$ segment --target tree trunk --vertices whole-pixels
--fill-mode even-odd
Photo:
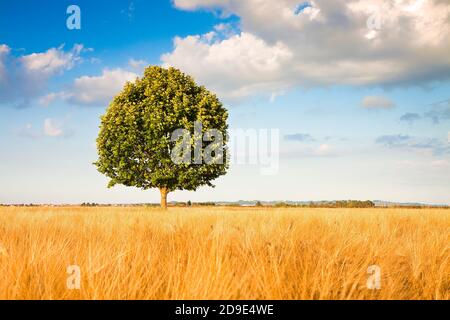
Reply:
[[[161,187],[160,190],[161,200],[160,204],[162,209],[167,209],[167,197],[168,191],[167,187]]]

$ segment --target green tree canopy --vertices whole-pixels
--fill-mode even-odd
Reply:
[[[215,95],[202,86],[198,86],[191,77],[174,68],[167,69],[151,65],[144,71],[144,76],[126,84],[121,92],[112,101],[101,119],[100,131],[97,140],[97,146],[99,158],[95,164],[98,170],[110,178],[109,187],[119,184],[136,187],[143,189],[159,188],[161,193],[161,205],[164,209],[167,205],[167,193],[176,190],[194,190],[203,185],[213,186],[211,181],[226,173],[227,168],[226,157],[227,123],[228,113]],[[193,159],[204,154],[206,149],[216,141],[207,135],[209,129],[215,129],[223,135],[223,143],[214,147],[221,147],[222,155],[215,150],[217,156],[213,163],[205,163],[205,161],[186,161],[179,163],[173,162],[173,154],[181,142],[173,139],[173,133],[181,129],[190,134],[188,158]],[[201,137],[195,135],[195,123],[201,123]]]

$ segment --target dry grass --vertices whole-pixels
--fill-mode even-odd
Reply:
[[[438,209],[287,209],[173,208],[166,213],[157,209],[133,208],[0,208],[0,299],[450,299],[450,210]],[[81,273],[81,290],[68,290],[66,286],[66,267],[73,264],[80,265]],[[381,290],[369,290],[366,286],[368,266],[374,264],[381,266]]]

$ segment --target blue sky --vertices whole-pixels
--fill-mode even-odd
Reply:
[[[228,174],[216,181],[216,188],[201,188],[196,192],[174,192],[168,200],[199,201],[252,199],[270,200],[376,199],[407,202],[450,203],[450,81],[450,29],[449,24],[450,6],[441,1],[399,1],[396,5],[389,1],[313,1],[306,3],[288,0],[258,2],[189,0],[163,1],[4,1],[0,3],[0,183],[0,203],[159,202],[159,191],[119,187],[106,189],[107,179],[97,172],[92,162],[96,160],[95,140],[98,132],[99,119],[113,95],[119,92],[124,82],[142,74],[143,67],[149,64],[178,67],[215,92],[230,110],[230,128],[280,129],[280,158],[278,173],[263,176],[258,165],[233,165]],[[68,30],[66,9],[73,3],[81,8],[81,30]],[[299,13],[294,12],[299,4],[306,8]],[[375,27],[368,22],[370,17],[375,17]]]

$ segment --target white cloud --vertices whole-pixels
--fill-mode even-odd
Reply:
[[[362,99],[361,104],[362,107],[368,109],[390,109],[394,107],[395,105],[393,101],[386,97],[382,96],[367,96]]]
[[[343,1],[316,0],[310,2],[312,7],[295,15],[297,0],[246,0],[209,1],[205,0],[174,0],[175,6],[181,9],[194,10],[201,8],[213,9],[218,8],[223,12],[239,16],[241,32],[224,38],[211,40],[218,29],[202,36],[190,36],[175,39],[173,51],[162,56],[162,62],[181,68],[203,83],[227,96],[241,96],[264,91],[273,86],[278,91],[293,85],[302,86],[322,86],[338,84],[364,86],[388,86],[421,85],[450,78],[450,31],[449,24],[450,6],[447,1],[437,0],[410,1],[404,0],[357,0]],[[367,20],[374,14],[380,14],[379,28],[369,30]],[[273,67],[266,69],[264,62]]]
[[[83,45],[76,44],[70,51],[64,51],[62,45],[58,48],[51,48],[44,52],[38,53],[34,53],[17,57],[11,54],[11,49],[5,45],[0,45],[0,81],[2,84],[0,87],[0,104],[11,105],[17,107],[24,107],[28,106],[30,101],[42,94],[45,89],[50,78],[74,67],[76,63],[81,62],[80,55],[82,51],[88,51],[91,49],[84,49]]]
[[[53,119],[49,118],[46,118],[44,122],[44,134],[45,136],[54,137],[59,137],[63,135],[64,133],[63,129],[62,128],[62,124],[58,122]]]
[[[61,137],[68,137],[72,135],[73,131],[69,129],[65,128],[65,123],[67,118],[66,116],[66,120],[62,120],[51,118],[46,118],[43,123],[40,129],[34,129],[33,124],[29,123],[22,127],[17,130],[17,135],[24,138],[40,139],[46,137],[54,138]]]
[[[0,44],[0,82],[3,82],[6,76],[5,73],[5,64],[4,60],[9,53],[10,52],[10,48],[6,45],[2,44]]]
[[[118,68],[118,69],[109,70],[105,69],[100,76],[85,76],[75,79],[69,96],[70,96],[69,100],[75,103],[88,105],[97,104],[107,104],[112,99],[115,94],[119,93],[127,81],[133,81],[139,76],[135,73]]]
[[[283,96],[286,92],[283,90],[281,91],[275,91],[271,93],[270,98],[270,102],[273,103],[274,103],[279,96]]]
[[[334,147],[328,144],[321,144],[314,150],[314,154],[317,156],[327,157],[330,156],[335,156],[337,155],[336,151]]]
[[[63,52],[63,45],[58,48],[49,48],[46,52],[40,53],[33,53],[29,55],[22,56],[20,59],[26,71],[30,73],[37,73],[41,75],[52,75],[61,72],[65,70],[69,70],[73,67],[75,63],[81,59],[80,54],[83,49],[83,45],[75,45],[71,51],[67,52]]]
[[[174,51],[161,57],[165,66],[174,66],[193,76],[198,81],[203,84],[208,84],[211,89],[221,95],[233,98],[248,95],[260,90],[283,91],[276,88],[284,88],[287,84],[284,78],[284,70],[288,65],[292,55],[289,49],[282,43],[269,44],[251,34],[244,32],[223,40],[216,40],[217,32],[212,32],[203,36],[189,36],[185,38],[176,38]]]
[[[221,7],[229,5],[233,2],[232,1],[226,0],[175,0],[174,3],[178,8],[186,10],[194,10],[204,6],[213,7],[217,7],[221,6]]]
[[[119,68],[110,70],[107,69],[103,70],[101,75],[97,76],[83,76],[75,79],[70,88],[66,91],[51,93],[41,98],[41,102],[45,105],[46,102],[51,103],[56,98],[61,98],[77,105],[105,105],[109,103],[114,96],[120,92],[127,81],[134,81],[138,76],[136,73]]]
[[[65,94],[61,93],[56,93],[52,92],[39,98],[39,104],[46,107],[48,106],[54,101],[58,98],[63,98]]]
[[[136,60],[132,58],[128,61],[129,66],[134,70],[142,71],[148,64],[149,63],[144,60]]]
[[[3,44],[1,45],[0,46],[0,54],[7,53],[11,50],[10,49],[7,45]]]

